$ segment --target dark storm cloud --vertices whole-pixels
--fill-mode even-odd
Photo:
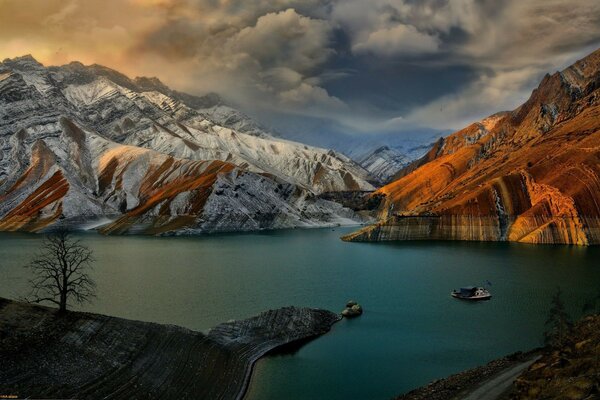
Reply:
[[[133,75],[156,75],[177,88],[196,93],[216,91],[247,109],[274,120],[285,121],[284,115],[295,114],[289,121],[305,118],[326,118],[330,123],[360,131],[407,129],[422,126],[441,128],[456,127],[501,109],[512,108],[522,101],[543,74],[566,65],[600,44],[600,2],[593,0],[341,0],[130,0],[82,1],[29,0],[26,8],[18,0],[3,0],[0,21],[0,56],[6,57],[32,53],[46,63],[60,63],[75,60],[105,64]]]
[[[528,93],[543,74],[564,66],[600,44],[600,3],[591,0],[561,1],[556,0],[504,1],[482,1],[466,0],[444,1],[435,0],[405,1],[373,0],[369,2],[349,0],[336,4],[331,18],[351,35],[353,53],[357,59],[372,59],[371,65],[380,65],[378,77],[387,76],[391,86],[400,88],[400,82],[407,82],[411,94],[424,100],[412,105],[410,96],[403,103],[410,111],[398,107],[399,115],[394,119],[399,127],[418,124],[443,128],[450,126],[457,127],[498,110],[512,108],[525,99]],[[348,96],[340,96],[347,102]]]

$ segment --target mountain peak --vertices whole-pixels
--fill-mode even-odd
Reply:
[[[376,154],[388,151],[390,150],[390,147],[386,145],[385,145],[376,149],[373,153]]]
[[[149,90],[153,90],[161,92],[170,92],[170,90],[159,78],[155,77],[146,77],[138,77],[134,78],[134,82],[140,89],[145,91]]]
[[[39,67],[44,66],[36,60],[31,54],[27,54],[22,56],[13,58],[7,58],[3,60],[3,63],[15,65],[28,66],[32,66]]]
[[[177,92],[166,87],[156,78],[131,79],[115,70],[99,65],[85,66],[77,62],[60,66],[36,67],[32,57],[23,57],[1,65],[0,106],[0,135],[3,146],[0,157],[0,230],[41,229],[50,226],[79,226],[106,216],[120,216],[102,229],[103,233],[142,233],[155,234],[178,231],[187,233],[328,225],[358,222],[360,217],[339,204],[319,198],[317,194],[334,191],[373,190],[367,171],[350,160],[322,149],[274,138],[243,113],[225,105],[219,105],[220,97],[213,95],[204,98]],[[163,88],[166,94],[159,94],[156,88]],[[141,86],[150,86],[155,90],[144,90]],[[166,225],[163,210],[169,221]]]
[[[593,81],[597,79],[600,72],[600,48],[592,53],[576,62],[559,73],[561,77],[571,85],[584,89],[587,86]]]
[[[85,68],[85,65],[79,61],[74,60],[76,61],[71,61],[68,65],[68,66],[80,68]]]
[[[598,244],[600,240],[597,234],[600,210],[599,185],[600,169],[598,145],[600,138],[600,51],[596,51],[563,71],[546,76],[523,105],[504,116],[471,125],[447,137],[425,157],[401,171],[397,180],[381,188],[378,192],[387,196],[379,214],[384,221],[346,237],[347,240],[394,240],[431,239],[508,241],[555,244]]]
[[[13,58],[12,61],[19,62],[32,62],[39,63],[31,54],[27,54],[22,56]]]

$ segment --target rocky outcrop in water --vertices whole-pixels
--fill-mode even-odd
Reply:
[[[101,315],[71,312],[59,318],[52,309],[0,299],[0,357],[2,364],[0,371],[0,386],[3,394],[12,394],[22,397],[49,398],[122,399],[240,399],[245,392],[254,363],[268,352],[284,345],[316,337],[327,332],[340,317],[328,311],[304,308],[289,307],[268,311],[249,319],[221,324],[210,331],[207,335],[175,326],[133,321]]]
[[[512,112],[499,113],[440,140],[426,156],[405,169],[394,182],[381,188],[374,194],[386,196],[379,210],[380,222],[344,238],[351,241],[439,239],[456,240],[513,241],[528,243],[557,243],[587,245],[600,243],[600,125],[600,49],[565,70],[546,76],[527,102]]]
[[[342,316],[348,318],[354,318],[359,316],[362,315],[363,311],[362,307],[358,302],[351,300],[349,301],[348,301],[345,308],[341,313]]]

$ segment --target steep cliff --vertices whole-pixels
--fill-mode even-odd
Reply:
[[[561,72],[546,76],[527,102],[512,112],[499,113],[440,140],[428,154],[398,175],[399,179],[375,192],[387,197],[379,212],[381,221],[343,238],[352,241],[430,239],[512,241],[531,243],[564,243],[585,245],[600,243],[600,49]]]

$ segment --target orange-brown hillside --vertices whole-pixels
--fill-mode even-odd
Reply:
[[[497,114],[457,132],[442,140],[422,159],[399,175],[399,179],[381,188],[378,192],[387,196],[380,212],[381,221],[344,238],[354,241],[430,239],[515,241],[533,243],[600,244],[600,49],[563,71],[545,77],[526,103],[512,112]]]

